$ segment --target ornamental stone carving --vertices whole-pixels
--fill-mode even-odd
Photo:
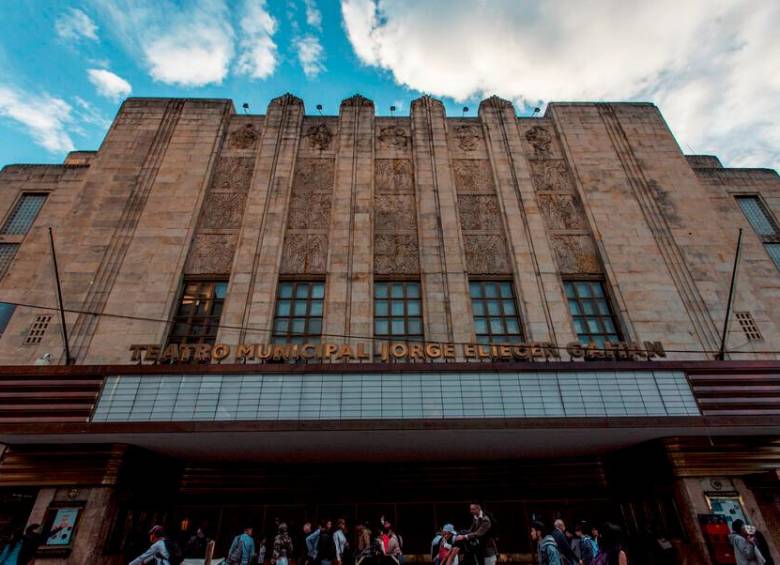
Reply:
[[[374,240],[374,270],[376,274],[419,274],[418,240],[415,233],[394,234],[390,233],[376,233]]]
[[[374,103],[370,100],[359,94],[352,95],[353,96],[342,101],[340,105],[342,107],[373,107]]]
[[[243,126],[237,129],[230,134],[230,138],[229,147],[233,149],[242,149],[240,150],[250,149],[254,147],[259,136],[259,132],[252,123]]]
[[[199,227],[205,229],[237,229],[241,227],[246,197],[246,193],[226,192],[212,192],[207,193],[203,207],[203,213]]]
[[[404,193],[414,193],[413,178],[413,169],[411,160],[407,159],[375,159],[375,193],[393,193],[397,194]]]
[[[540,208],[545,219],[546,225],[548,229],[587,229],[587,223],[585,219],[584,212],[574,194],[551,194],[547,193],[537,195]]]
[[[461,225],[463,230],[485,230],[494,231],[501,228],[500,213],[497,196],[491,195],[458,194],[458,206]]]
[[[414,230],[416,227],[415,203],[413,194],[376,194],[374,200],[375,224],[375,229],[379,231],[385,230],[408,229]]]
[[[290,200],[288,219],[287,227],[293,229],[312,229],[327,230],[329,225],[330,212],[331,208],[331,195],[328,193],[312,193],[302,196],[293,194]]]
[[[377,137],[380,144],[385,147],[400,150],[405,149],[409,143],[409,136],[404,128],[397,126],[389,126],[381,128]]]
[[[310,148],[321,151],[328,149],[330,146],[332,141],[333,135],[327,125],[323,123],[308,128],[305,136],[308,141]]]
[[[251,181],[254,165],[254,157],[220,157],[217,163],[216,169],[212,183],[211,190],[226,192],[239,192],[244,193],[248,192]]]
[[[185,273],[189,275],[212,274],[226,274],[231,272],[233,257],[237,242],[238,232],[231,233],[202,233],[195,236],[185,266]]]
[[[552,137],[550,133],[546,128],[539,126],[534,126],[527,131],[525,135],[526,139],[533,148],[533,153],[535,157],[551,157],[551,149]]]
[[[325,234],[303,233],[288,232],[285,239],[280,273],[285,274],[324,274],[326,270],[328,242],[328,236]]]
[[[484,159],[457,159],[452,162],[457,193],[485,193],[494,194],[495,192],[492,169],[489,161]]]
[[[573,188],[567,167],[563,160],[531,160],[531,167],[532,181],[536,191],[563,192],[571,192]]]
[[[477,149],[482,137],[480,131],[476,126],[470,125],[463,125],[455,127],[455,135],[459,148],[465,151],[473,151]]]
[[[466,263],[469,274],[511,274],[511,267],[508,257],[506,244],[503,236],[499,234],[475,234],[464,234],[464,245],[466,257]]]
[[[560,272],[564,274],[598,274],[602,271],[594,241],[589,234],[551,234],[551,242]]]
[[[309,159],[299,158],[296,165],[293,189],[294,193],[329,192],[333,190],[334,180],[335,163],[333,159]]]

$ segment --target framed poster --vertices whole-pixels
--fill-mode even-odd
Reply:
[[[724,517],[730,529],[732,524],[735,520],[740,519],[746,524],[750,523],[745,514],[741,498],[738,494],[707,494],[705,496],[711,513]]]
[[[53,503],[47,510],[46,516],[44,522],[44,532],[47,537],[41,546],[40,551],[47,554],[54,552],[62,551],[69,552],[72,546],[73,540],[80,515],[83,510],[83,504],[75,503]]]

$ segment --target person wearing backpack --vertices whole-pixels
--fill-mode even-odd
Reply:
[[[532,543],[536,545],[536,549],[539,565],[563,565],[563,561],[559,552],[557,542],[545,525],[545,524],[539,521],[531,522],[530,535]]]
[[[591,536],[587,534],[589,530],[587,523],[581,521],[575,528],[575,539],[579,539],[579,546],[580,550],[579,557],[583,565],[592,565],[598,553],[598,546]]]
[[[236,536],[231,544],[226,561],[226,565],[249,565],[255,552],[255,546],[253,536],[253,527],[247,526],[242,534]]]
[[[145,552],[133,560],[129,565],[146,565],[150,564],[157,565],[173,565],[168,547],[169,545],[166,541],[166,536],[163,526],[155,525],[149,532],[149,537],[151,545]]]
[[[330,527],[330,521],[322,520],[320,524],[319,534],[317,538],[316,552],[314,560],[314,565],[331,565],[336,558],[336,548],[333,536]]]

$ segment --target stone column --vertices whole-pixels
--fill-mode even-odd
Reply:
[[[536,341],[550,341],[562,344],[577,340],[572,328],[560,276],[547,237],[547,230],[537,203],[528,163],[524,156],[523,143],[517,127],[517,120],[512,103],[494,96],[480,103],[479,113],[494,174],[501,211],[506,221],[506,230],[515,286],[528,339]]]
[[[372,294],[373,284],[373,171],[374,103],[358,94],[341,102],[338,135],[335,181],[330,218],[329,243],[324,327],[325,341],[329,340],[328,335],[373,336]],[[363,340],[366,350],[370,350],[371,340]],[[345,340],[357,344],[360,340]],[[341,341],[336,337],[330,341]]]
[[[222,316],[222,324],[226,326],[239,326],[253,330],[222,329],[217,340],[231,345],[241,342],[262,342],[268,340],[273,319],[273,311],[294,168],[304,110],[303,101],[289,93],[271,101],[268,108],[258,149],[253,178],[248,196],[231,275],[231,284]]]
[[[416,188],[421,279],[423,293],[424,323],[426,327],[426,339],[430,341],[459,342],[473,341],[473,323],[471,305],[468,292],[468,278],[465,269],[463,244],[458,217],[456,196],[448,149],[444,107],[440,101],[425,96],[412,102],[411,111],[413,156]]]

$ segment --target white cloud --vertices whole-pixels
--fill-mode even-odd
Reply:
[[[780,73],[775,69],[780,58],[780,3],[772,0],[661,0],[641,3],[618,0],[566,0],[535,3],[500,0],[476,2],[463,0],[341,0],[343,22],[355,53],[365,64],[389,70],[398,83],[420,91],[461,100],[494,94],[532,105],[541,100],[655,100],[684,147],[691,145],[697,152],[716,152],[732,165],[780,166]]]
[[[82,38],[93,40],[97,40],[97,26],[85,12],[76,8],[71,8],[58,17],[55,23],[55,31],[60,38],[70,41],[77,41]]]
[[[303,0],[305,5],[306,21],[308,25],[316,29],[321,29],[322,21],[322,17],[315,0]]]
[[[277,65],[277,48],[273,38],[277,25],[276,21],[265,8],[265,0],[245,0],[243,13],[240,24],[241,32],[240,47],[241,51],[237,63],[237,72],[253,78],[262,79],[272,75]]]
[[[88,79],[96,88],[98,94],[117,101],[128,96],[132,89],[130,83],[113,72],[103,69],[88,69]]]
[[[0,85],[0,118],[8,118],[23,126],[36,143],[53,153],[67,152],[75,148],[67,129],[73,120],[71,115],[72,107],[64,100],[46,94],[36,95],[13,88]]]
[[[230,23],[229,12],[224,0],[196,0],[185,7],[168,0],[92,0],[112,24],[112,28],[129,51],[139,57],[146,65],[152,78],[159,82],[189,87],[196,87],[221,83],[228,74],[229,66],[234,54],[234,32]]]
[[[310,78],[314,78],[325,69],[323,62],[324,52],[318,38],[312,34],[308,34],[298,38],[294,41],[300,63],[306,76]]]

